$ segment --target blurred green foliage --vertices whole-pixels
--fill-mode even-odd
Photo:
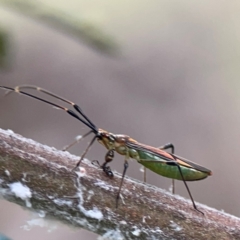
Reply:
[[[0,67],[1,69],[5,69],[5,68],[9,67],[10,61],[9,62],[10,56],[10,40],[8,32],[3,28],[0,27]]]
[[[0,0],[0,5],[7,7],[7,8],[39,22],[53,29],[64,33],[70,37],[82,43],[86,44],[92,48],[102,53],[115,57],[119,55],[119,46],[117,42],[113,37],[106,33],[96,24],[90,23],[85,20],[80,19],[72,16],[71,12],[62,12],[55,8],[53,9],[35,0]],[[1,57],[3,54],[7,54],[7,39],[4,33],[1,36]]]

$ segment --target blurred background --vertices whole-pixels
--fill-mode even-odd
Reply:
[[[54,92],[79,104],[89,118],[99,127],[114,133],[126,134],[140,142],[153,146],[160,146],[171,141],[175,146],[176,154],[193,161],[212,170],[213,175],[205,180],[188,183],[195,201],[240,217],[239,163],[240,149],[240,27],[240,3],[236,1],[165,1],[161,0],[143,1],[117,1],[104,0],[100,1],[58,0],[47,1],[43,0],[40,3],[47,7],[61,11],[66,19],[70,17],[89,23],[106,33],[110,50],[89,44],[86,38],[77,39],[31,18],[6,4],[0,4],[0,29],[7,33],[9,57],[0,71],[0,84],[12,87],[23,84],[37,85]],[[57,111],[43,103],[15,94],[4,97],[4,91],[0,91],[0,128],[9,129],[24,136],[59,149],[73,141],[76,135],[84,134],[88,129],[82,124],[61,111]],[[33,227],[30,232],[20,228],[32,218],[32,213],[23,210],[18,206],[0,199],[0,231],[15,240],[33,239],[81,239],[97,239],[97,236],[84,230],[73,229],[68,226],[58,225],[56,230],[48,234],[48,228]],[[171,181],[147,170],[147,182],[168,190],[171,185]],[[86,158],[103,160],[106,150],[96,143],[88,154]],[[127,175],[142,180],[141,165],[131,160]],[[124,159],[117,155],[111,165],[112,169],[122,172]],[[90,138],[69,150],[72,154],[81,155]],[[189,198],[182,182],[178,181],[176,185],[176,194]]]

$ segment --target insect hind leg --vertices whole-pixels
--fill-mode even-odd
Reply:
[[[177,162],[169,162],[168,165],[172,165],[175,166],[173,165],[177,166],[178,169],[182,178],[182,182],[183,181],[189,195],[193,205],[194,209],[204,215],[204,213],[198,209],[193,198],[189,188],[184,178],[184,176],[182,172],[181,168]]]
[[[174,154],[175,147],[174,146],[172,143],[168,143],[166,144],[163,146],[158,148],[160,149],[163,150],[171,149],[171,153]],[[175,181],[176,180],[172,179],[172,194],[175,194]]]
[[[167,162],[164,160],[150,160],[147,162],[157,163],[161,163],[161,162],[168,165],[177,167],[179,172],[181,176],[181,180],[183,181],[189,195],[193,205],[194,209],[204,215],[204,213],[199,210],[196,205],[193,198],[189,188],[184,177],[184,174],[183,173],[180,165],[177,161],[177,157],[174,155],[171,156],[175,159],[173,160],[168,160]]]

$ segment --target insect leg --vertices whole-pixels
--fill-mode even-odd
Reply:
[[[92,130],[88,132],[87,133],[80,137],[77,137],[75,141],[68,145],[63,148],[62,151],[66,151],[73,146],[78,143],[87,136],[94,131],[92,131]]]
[[[126,156],[124,164],[124,168],[122,176],[121,181],[117,195],[116,200],[116,209],[118,207],[118,203],[120,196],[120,194],[123,182],[126,172],[126,171],[128,167],[128,159]]]
[[[112,177],[114,176],[112,172],[110,167],[106,165],[113,160],[114,156],[114,149],[113,151],[112,149],[108,151],[105,156],[105,162],[102,164],[100,164],[98,160],[93,160],[92,163],[94,165],[102,169],[103,169],[103,170],[106,174],[107,176],[111,178]]]
[[[164,150],[171,149],[171,153],[174,154],[175,147],[174,146],[172,143],[168,143],[162,146],[158,147],[159,149]]]
[[[72,170],[72,171],[76,170],[76,169],[80,164],[83,159],[89,150],[91,146],[92,146],[97,137],[98,136],[94,136],[93,138],[87,147],[84,152],[81,156],[80,159],[76,165]]]
[[[160,163],[161,162],[168,165],[175,166],[177,167],[180,173],[182,180],[183,181],[189,195],[193,205],[194,209],[204,215],[204,213],[199,210],[198,209],[191,194],[190,190],[184,178],[184,176],[182,172],[181,168],[177,161],[177,157],[176,159],[175,155],[171,155],[175,158],[174,162],[173,159],[171,162],[170,160],[166,162],[165,160],[157,160],[159,161],[152,160],[148,160],[148,162],[156,163]]]
[[[163,146],[159,147],[159,149],[164,150],[171,149],[171,153],[174,154],[175,147],[174,146],[172,143],[168,143]],[[176,180],[172,179],[172,194],[175,194],[175,181]]]
[[[173,165],[176,165],[178,168],[180,173],[185,186],[187,190],[193,205],[194,209],[204,215],[204,213],[198,209],[191,194],[190,190],[184,178],[181,168],[178,163],[174,162],[173,161]]]
[[[114,176],[112,172],[110,167],[106,165],[113,160],[114,156],[114,149],[113,151],[112,149],[108,151],[105,156],[105,161],[101,166],[101,167],[108,177],[112,177]]]

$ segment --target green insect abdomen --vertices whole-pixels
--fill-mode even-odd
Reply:
[[[178,167],[175,165],[169,165],[166,160],[147,152],[137,151],[138,155],[134,155],[138,157],[134,157],[139,163],[143,165],[147,168],[156,173],[165,177],[166,177],[179,180],[183,180]],[[179,165],[181,169],[185,181],[191,181],[200,180],[205,178],[209,176],[209,174],[205,172],[199,171],[195,169]]]

